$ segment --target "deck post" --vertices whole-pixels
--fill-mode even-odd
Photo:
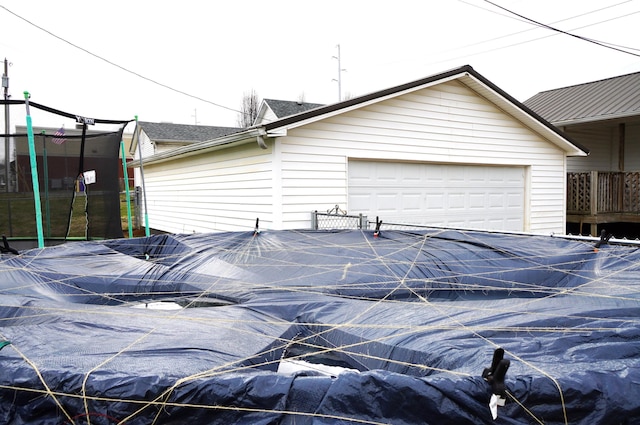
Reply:
[[[595,237],[598,233],[597,228],[598,198],[598,171],[591,171],[590,182],[590,216],[594,217],[594,223],[591,223],[590,230],[590,235]]]

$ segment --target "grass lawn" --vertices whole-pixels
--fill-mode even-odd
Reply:
[[[73,193],[68,191],[50,191],[47,200],[43,195],[41,199],[43,231],[45,238],[86,238],[87,220],[85,213],[87,200],[86,195],[78,193],[72,200]],[[0,193],[0,233],[9,237],[37,238],[35,211],[32,193]],[[126,198],[125,194],[121,192],[119,209],[124,237],[128,237],[128,224]],[[103,209],[103,202],[102,197],[98,196],[92,199],[92,208]],[[67,233],[67,225],[69,218],[69,208],[72,204],[71,220],[68,236]],[[133,233],[139,235],[140,231]],[[95,223],[98,227],[100,223]]]

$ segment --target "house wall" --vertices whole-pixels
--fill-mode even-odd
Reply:
[[[620,171],[619,162],[619,126],[603,123],[599,125],[579,125],[563,129],[569,137],[588,148],[590,152],[588,157],[568,157],[567,162],[568,172],[611,171]],[[624,171],[640,171],[640,124],[628,124],[625,128],[625,136]]]
[[[603,127],[605,126],[596,127],[590,126],[586,127],[578,126],[564,129],[565,134],[572,139],[588,148],[590,153],[585,157],[571,157],[567,158],[567,168],[568,172],[609,171],[618,170],[618,151],[617,132],[614,127]]]
[[[338,205],[348,211],[347,168],[349,158],[450,164],[454,163],[528,166],[529,171],[526,204],[530,207],[524,230],[535,232],[565,232],[565,159],[564,152],[531,131],[459,82],[453,81],[328,118],[322,121],[289,130],[287,137],[277,139],[275,148],[282,175],[282,228],[308,228],[310,211],[324,211]]]
[[[261,125],[263,124],[272,122],[277,120],[278,118],[275,114],[271,109],[271,108],[266,107],[261,116],[257,117],[256,121],[253,125]]]
[[[137,147],[134,153],[134,158],[137,159],[139,158],[139,149],[142,151],[143,158],[147,158],[151,156],[156,153],[155,151],[155,147],[153,143],[144,131],[140,131],[138,142],[141,146],[139,148]]]
[[[133,154],[134,164],[139,164],[140,154],[141,150],[143,158],[148,158],[155,153],[155,149],[154,145],[150,139],[144,131],[140,131],[138,137],[138,142],[139,146],[137,145]],[[142,186],[141,172],[139,167],[135,167],[133,176],[134,178],[134,186]]]
[[[634,125],[627,125],[625,135],[625,171],[640,171],[640,127],[639,123]]]
[[[144,168],[150,228],[175,233],[209,232],[219,230],[252,230],[255,226],[256,217],[260,219],[261,228],[272,228],[272,209],[273,199],[272,184],[271,149],[262,150],[254,143],[216,151],[161,163],[150,164]]]

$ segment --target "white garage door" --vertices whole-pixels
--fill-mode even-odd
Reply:
[[[349,161],[349,183],[348,210],[350,214],[365,214],[372,222],[378,215],[383,222],[423,224],[438,226],[517,231],[524,231],[524,216],[525,180],[523,167],[502,167],[355,161]]]

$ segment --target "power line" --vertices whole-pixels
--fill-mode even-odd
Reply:
[[[3,5],[0,5],[0,7],[17,18],[42,31],[55,38],[104,62],[121,70],[164,88],[211,105],[239,113],[244,114],[242,111],[222,105],[175,88],[143,75],[118,64],[92,52],[61,37],[21,16],[10,10]]]
[[[635,56],[640,57],[640,55],[617,47],[611,43],[604,42],[574,34],[537,21],[517,13],[499,5],[489,0],[484,0],[485,2],[490,4],[509,13],[519,17],[538,26],[579,39],[580,40],[585,41],[610,49],[614,50],[631,55]]]
[[[468,54],[463,56],[459,56],[454,58],[449,58],[429,63],[436,64],[469,57],[504,49],[540,40],[558,35],[559,34],[550,34],[541,37],[535,38],[514,43],[490,49]],[[530,29],[498,37],[480,42],[470,45],[473,46],[497,40],[503,38],[508,37],[530,31]],[[577,30],[621,18],[620,16],[575,28],[572,30]],[[636,49],[631,47],[617,46],[627,49],[640,51],[640,49]],[[632,55],[639,56],[629,52],[624,52]],[[616,46],[611,43],[607,43],[612,46]],[[464,3],[471,5],[471,4],[465,2],[461,0]],[[499,14],[503,17],[507,15]],[[564,20],[572,19],[571,17]],[[490,12],[496,13],[494,10]],[[453,49],[457,51],[461,49]],[[482,8],[485,10],[490,11],[490,10]],[[475,5],[471,6],[480,7]],[[640,11],[634,13],[640,13]],[[583,16],[582,14],[577,16]],[[623,17],[630,15],[624,15]],[[561,20],[556,22],[562,22]]]
[[[621,2],[590,11],[552,22],[551,24],[555,24],[572,20],[603,11],[604,10],[613,8],[632,1],[634,0],[626,0]],[[536,28],[528,28],[528,29],[496,37],[486,40],[466,45],[464,48],[467,48],[510,37],[534,30]],[[485,11],[522,22],[527,22],[529,21],[505,14],[496,11],[464,0],[457,0],[460,2],[472,7],[478,8]],[[596,25],[629,16],[631,15],[628,14],[597,22],[572,29],[572,31]],[[611,43],[605,43],[607,44],[630,50],[640,50],[632,47],[622,46]],[[529,41],[535,41],[542,38],[536,38]],[[505,47],[510,47],[514,45],[510,45]],[[452,50],[459,50],[460,48]]]
[[[510,44],[466,54],[462,56],[450,57],[444,59],[427,62],[431,65],[453,61],[496,51],[536,41],[553,36],[558,35],[557,33]],[[529,29],[507,34],[459,47],[434,53],[438,55],[445,53],[449,53],[492,42],[498,40],[515,36],[535,29],[534,27]],[[553,22],[553,24],[571,20],[618,6],[634,0],[625,0],[625,1],[566,18]],[[512,16],[463,0],[457,0],[461,3],[507,18],[529,23],[529,21]],[[631,13],[596,22],[579,27],[574,28],[570,31],[573,31],[608,22],[632,15],[640,12],[640,11]],[[632,47],[618,45],[611,43],[606,44],[630,50],[640,51],[640,50]],[[387,64],[394,64],[406,62],[405,60],[384,63]],[[633,54],[628,52],[625,53]]]

